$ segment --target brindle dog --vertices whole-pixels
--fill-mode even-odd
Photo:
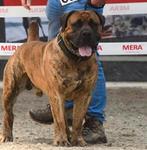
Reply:
[[[55,131],[54,144],[62,146],[74,145],[78,145],[82,146],[86,145],[81,133],[82,123],[91,99],[91,94],[94,87],[97,78],[98,68],[96,60],[96,49],[101,37],[102,26],[104,25],[104,17],[100,15],[93,11],[74,11],[63,16],[61,20],[62,29],[58,36],[52,40],[48,42],[44,42],[38,41],[27,42],[18,48],[12,57],[8,61],[5,67],[4,73],[3,86],[4,84],[2,97],[4,110],[3,132],[0,138],[0,142],[13,141],[13,136],[12,132],[14,115],[13,114],[13,108],[16,98],[21,91],[26,88],[26,83],[29,79],[33,85],[45,93],[49,98],[49,103],[50,103],[54,121],[54,133]],[[72,131],[70,135],[70,133],[65,116],[65,111],[64,106],[65,100],[68,100],[71,99],[74,101],[73,112],[73,118]]]

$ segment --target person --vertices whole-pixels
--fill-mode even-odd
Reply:
[[[85,118],[85,122],[84,122],[82,131],[83,137],[87,143],[105,143],[107,142],[107,138],[105,134],[105,129],[104,131],[103,123],[105,120],[104,110],[106,105],[106,94],[105,79],[102,65],[100,61],[98,61],[98,71],[99,71],[98,75],[98,79],[96,83],[96,86],[93,92],[92,99],[87,111],[86,117]],[[55,37],[58,33],[60,28],[60,17],[65,13],[67,13],[74,10],[94,10],[98,12],[98,13],[102,13],[103,11],[104,3],[105,5],[104,0],[71,0],[48,0],[46,8],[46,14],[49,22],[48,35],[48,40],[50,40]],[[30,110],[30,115],[32,119],[38,122],[46,124],[49,124],[53,122],[53,119],[50,107],[48,103],[47,108],[36,110]],[[31,0],[21,0],[23,6],[27,9],[31,9]],[[67,101],[65,104],[65,109],[67,110],[71,109],[73,105],[73,101]],[[68,118],[70,121],[70,116],[69,114]]]

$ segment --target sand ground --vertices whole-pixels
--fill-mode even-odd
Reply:
[[[45,107],[47,103],[47,97],[45,96],[39,98],[34,95],[34,91],[25,91],[19,95],[19,96],[14,109],[15,116],[14,129],[14,142],[8,143],[0,144],[0,150],[68,150],[66,149],[73,150],[143,150],[147,149],[147,89],[139,88],[123,87],[123,88],[120,87],[116,88],[107,88],[108,94],[108,101],[106,109],[106,121],[104,124],[106,132],[108,139],[108,144],[99,144],[89,145],[85,147],[56,147],[52,146],[53,136],[53,125],[45,125],[37,123],[31,120],[29,116],[28,112],[31,108],[35,109]],[[0,103],[0,130],[2,127],[2,109]],[[0,90],[0,96],[2,91]]]

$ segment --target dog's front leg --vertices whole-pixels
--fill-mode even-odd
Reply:
[[[55,96],[55,95],[51,97],[50,96],[49,104],[50,102],[53,117],[54,121],[54,135],[55,133],[54,141],[54,145],[57,146],[70,146],[70,144],[68,140],[69,136],[67,132],[68,131],[68,127],[66,123],[65,116],[64,101],[60,96]]]
[[[77,99],[74,101],[73,116],[72,134],[71,141],[72,145],[86,146],[87,144],[84,140],[82,136],[82,125],[85,115],[87,111],[88,106],[91,99],[91,96],[90,95],[86,95],[83,97],[84,96],[79,96],[79,99]]]

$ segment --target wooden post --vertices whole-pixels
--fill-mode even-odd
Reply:
[[[0,18],[0,42],[5,42],[6,41],[5,28],[5,19],[4,18]],[[3,6],[3,0],[0,0],[0,6]]]

